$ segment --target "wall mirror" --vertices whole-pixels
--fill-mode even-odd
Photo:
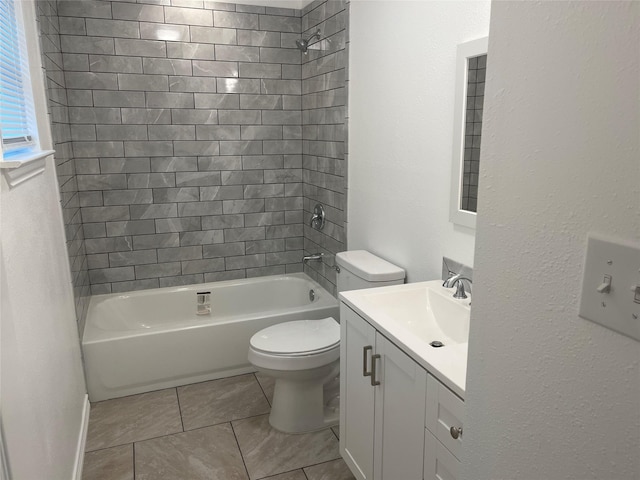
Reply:
[[[487,59],[488,36],[458,45],[456,65],[456,83],[453,146],[450,221],[456,224],[475,229],[476,219],[478,188],[478,179],[482,124],[484,93]]]

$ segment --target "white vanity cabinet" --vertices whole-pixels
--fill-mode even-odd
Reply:
[[[376,332],[374,328],[342,303],[341,308],[340,382],[340,447],[342,456],[354,475],[359,480],[373,480],[375,395],[375,390],[371,385],[370,361],[376,341]]]
[[[464,403],[421,366],[348,306],[341,303],[341,358],[340,451],[357,480],[409,480],[456,479],[459,461],[454,454],[459,455],[460,438],[443,441],[446,426],[460,428],[464,410]],[[455,448],[452,454],[448,448]]]
[[[352,310],[343,305],[341,312],[341,419],[340,434],[342,455],[358,480],[386,479],[422,479],[423,466],[424,432],[427,372]]]

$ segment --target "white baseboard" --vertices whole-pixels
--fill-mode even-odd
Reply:
[[[90,405],[88,395],[85,393],[85,400],[84,404],[81,429],[79,433],[78,444],[76,454],[76,461],[72,480],[81,480],[83,467],[85,449],[88,430],[88,426],[90,410]]]

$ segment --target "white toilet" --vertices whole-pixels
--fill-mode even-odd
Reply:
[[[336,320],[330,317],[320,320],[301,320],[282,323],[261,330],[251,338],[248,357],[250,362],[260,371],[275,378],[275,391],[269,420],[271,425],[278,430],[289,433],[304,433],[336,425],[339,418],[338,405],[339,383],[337,379],[339,371],[340,327]],[[403,283],[405,276],[404,270],[364,250],[337,253],[336,262],[340,269],[337,279],[338,292],[398,284]]]

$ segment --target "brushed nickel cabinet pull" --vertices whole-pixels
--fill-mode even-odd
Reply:
[[[371,376],[372,372],[367,370],[367,353],[368,351],[372,351],[372,346],[371,345],[363,347],[363,376],[368,377],[366,376]]]
[[[376,386],[380,385],[380,381],[376,380],[376,360],[381,358],[381,355],[377,354],[375,354],[371,356],[371,384],[372,386]]]

